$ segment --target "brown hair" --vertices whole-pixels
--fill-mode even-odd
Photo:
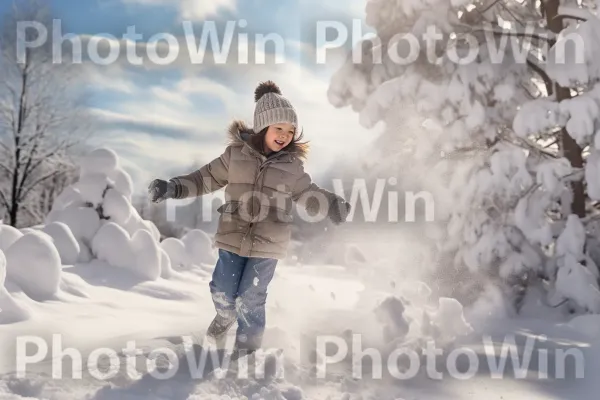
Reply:
[[[297,155],[299,158],[304,159],[308,153],[309,147],[309,142],[302,142],[304,135],[302,130],[299,135],[295,134],[293,140],[281,151],[288,151]],[[266,127],[259,132],[254,134],[250,136],[249,142],[252,147],[259,152],[264,155],[264,143],[266,134],[269,127]]]

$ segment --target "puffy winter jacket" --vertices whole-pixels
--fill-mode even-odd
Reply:
[[[220,214],[218,228],[214,241],[215,246],[246,257],[285,258],[291,235],[292,213],[293,202],[296,202],[307,211],[302,214],[310,217],[312,221],[320,220],[331,215],[345,201],[335,194],[317,186],[303,167],[304,148],[293,143],[284,149],[267,157],[252,147],[248,141],[253,133],[242,121],[234,121],[227,130],[230,141],[222,155],[192,173],[171,178],[176,184],[175,200],[199,196],[210,193],[225,187],[225,203],[217,210]]]

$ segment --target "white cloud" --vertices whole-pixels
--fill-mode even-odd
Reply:
[[[235,0],[123,0],[124,3],[134,3],[152,6],[167,6],[175,3],[179,11],[180,18],[184,20],[200,20],[216,15],[219,11],[227,9],[233,11],[235,10],[236,6]]]
[[[134,93],[135,89],[135,85],[133,83],[126,75],[126,73],[122,67],[118,64],[114,64],[109,67],[101,67],[91,64],[87,64],[85,73],[89,83],[97,88],[103,89],[130,95]],[[113,71],[107,75],[107,70],[109,68]]]
[[[146,111],[142,113],[136,112],[136,108],[130,108],[133,106],[129,105],[122,109],[123,112],[116,112],[108,110],[94,108],[90,110],[92,114],[104,121],[116,124],[123,123],[127,123],[133,125],[152,125],[159,129],[180,130],[186,130],[193,126],[191,123],[184,120],[180,120],[164,114],[158,113],[150,113]]]
[[[175,105],[179,107],[191,107],[193,104],[187,97],[183,96],[179,93],[162,87],[155,86],[150,89],[152,94],[154,95],[157,100],[162,101]]]
[[[212,0],[208,1],[188,0],[179,0],[180,4],[180,9],[181,15],[184,20],[201,20],[209,16],[215,15],[219,10],[225,9],[235,11],[235,0]]]
[[[235,108],[239,109],[238,103],[235,99],[239,99],[239,95],[235,93],[232,89],[216,81],[201,77],[189,75],[179,81],[176,90],[179,95],[204,94],[216,97],[224,104],[227,109],[231,111]]]
[[[284,65],[234,65],[228,64],[218,67],[220,76],[225,75],[224,79],[219,81],[202,76],[190,69],[182,69],[183,76],[175,85],[163,86],[159,80],[151,87],[136,86],[121,68],[107,69],[112,73],[104,75],[105,80],[119,82],[117,89],[124,95],[118,108],[111,107],[113,111],[95,110],[97,114],[117,128],[103,139],[103,145],[114,145],[117,151],[121,150],[129,162],[140,167],[140,179],[148,179],[154,176],[163,176],[166,165],[184,167],[195,162],[206,162],[220,155],[226,141],[226,128],[233,118],[242,118],[251,126],[254,107],[254,90],[258,82],[270,79],[276,82],[295,107],[306,139],[311,142],[311,151],[305,168],[317,179],[339,158],[352,157],[366,148],[376,136],[376,132],[364,129],[359,125],[358,115],[350,109],[336,109],[327,100],[328,81],[331,71],[322,69],[317,73],[289,59]],[[224,110],[216,112],[212,106],[208,110],[203,107],[216,99],[224,106]],[[118,89],[127,86],[127,91]],[[137,186],[143,188],[143,182]]]

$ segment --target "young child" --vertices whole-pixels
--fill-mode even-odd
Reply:
[[[302,167],[308,148],[306,143],[301,142],[302,134],[298,134],[298,119],[295,109],[273,81],[259,83],[255,91],[254,123],[251,130],[243,121],[233,121],[228,129],[229,143],[222,155],[194,172],[165,181],[158,179],[152,181],[148,189],[152,202],[160,202],[166,199],[181,199],[207,194],[224,187],[226,202],[217,210],[220,214],[218,228],[214,241],[219,257],[209,286],[217,314],[208,329],[207,336],[219,341],[237,320],[238,324],[235,348],[251,352],[261,347],[266,321],[265,308],[268,286],[274,274],[276,263],[285,257],[291,234],[291,213],[293,201],[302,206],[311,217],[328,217],[336,225],[345,221],[351,206],[341,197],[316,185]]]

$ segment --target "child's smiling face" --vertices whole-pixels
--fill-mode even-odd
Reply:
[[[269,126],[265,136],[265,146],[268,151],[276,152],[281,150],[290,144],[294,137],[295,129],[293,125],[288,123],[278,123]]]

